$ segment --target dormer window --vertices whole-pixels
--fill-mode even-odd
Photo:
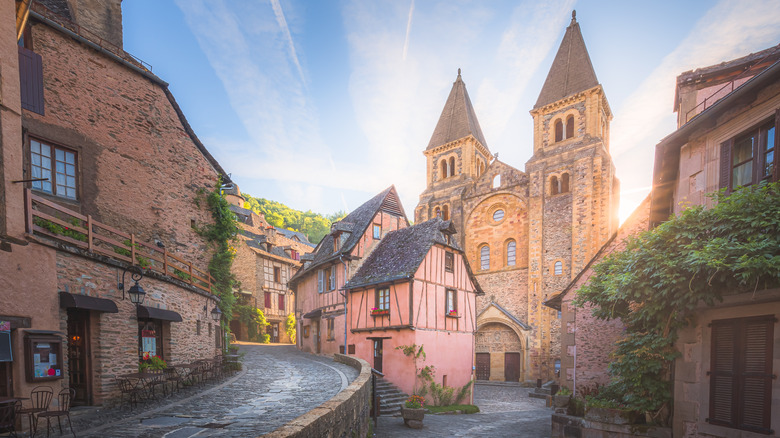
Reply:
[[[381,225],[379,224],[373,224],[373,239],[378,240],[382,239],[381,238]]]
[[[337,232],[333,234],[333,251],[336,252],[340,249],[340,242],[341,232]]]

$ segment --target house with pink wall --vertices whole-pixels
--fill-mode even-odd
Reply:
[[[453,237],[456,232],[452,222],[437,218],[389,233],[382,240],[346,285],[349,341],[347,351],[369,362],[391,382],[407,393],[413,393],[416,377],[415,362],[396,347],[414,345],[423,346],[426,356],[425,362],[418,361],[417,366],[430,365],[434,367],[434,379],[437,383],[457,388],[464,386],[473,379],[476,321],[476,297],[484,294],[474,276],[464,254]]]
[[[296,296],[295,309],[298,326],[297,347],[303,351],[328,355],[347,352],[348,334],[346,323],[346,301],[348,297],[343,287],[388,233],[408,226],[408,221],[395,188],[391,186],[356,209],[340,221],[333,224],[330,233],[324,237],[311,254],[301,256],[302,267],[287,283]]]

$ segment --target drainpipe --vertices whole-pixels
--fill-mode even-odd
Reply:
[[[577,364],[577,350],[576,335],[578,330],[576,317],[577,313],[577,310],[575,306],[574,313],[574,355],[573,359],[574,364],[573,369],[574,369],[573,374],[573,383],[572,394],[576,397],[576,386]]]

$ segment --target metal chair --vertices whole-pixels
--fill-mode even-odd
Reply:
[[[174,385],[177,392],[180,388],[180,384],[182,383],[182,378],[179,374],[176,368],[172,367],[168,367],[163,370],[165,382],[172,384],[171,393],[173,393]]]
[[[39,413],[38,418],[43,417],[47,419],[47,438],[50,433],[50,419],[55,416],[57,419],[60,435],[62,435],[61,419],[62,415],[67,417],[70,430],[74,437],[76,436],[72,428],[72,423],[69,414],[71,403],[76,394],[75,389],[69,388],[63,388],[58,394],[58,399],[59,405],[57,410],[51,410]]]
[[[37,418],[38,414],[47,411],[51,402],[53,395],[53,391],[51,387],[47,386],[40,386],[33,389],[30,394],[31,407],[18,410],[16,414],[27,415],[32,433],[33,437],[37,431]]]
[[[116,381],[121,393],[121,400],[127,395],[128,400],[131,410],[137,405],[139,397],[141,394],[142,390],[140,389],[128,379],[121,378],[117,378]]]
[[[19,400],[14,403],[6,403],[0,404],[0,432],[5,433],[9,433],[8,437],[17,437],[15,427],[17,411],[20,409],[21,403]]]

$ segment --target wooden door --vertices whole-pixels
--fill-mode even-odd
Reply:
[[[76,405],[90,405],[92,402],[90,370],[91,362],[90,364],[89,311],[73,309],[68,309],[68,349],[69,371],[70,387],[74,389],[76,394],[72,404]]]
[[[518,382],[520,378],[520,353],[505,353],[505,381]]]
[[[312,327],[314,339],[315,347],[315,353],[319,354],[321,350],[320,343],[320,320],[318,319],[312,321]]]
[[[476,380],[490,380],[490,353],[476,353]]]
[[[382,373],[383,342],[382,338],[373,340],[374,344],[374,363],[373,368]]]

